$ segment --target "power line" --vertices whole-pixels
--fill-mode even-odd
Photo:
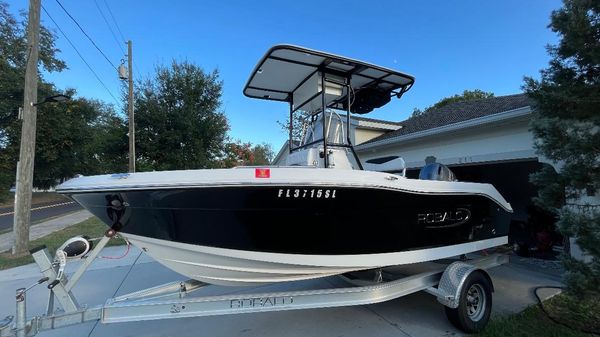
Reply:
[[[106,1],[107,0],[103,0],[105,5],[106,6],[111,17],[121,37],[123,42],[127,41],[126,40],[123,35],[117,22],[114,16],[110,7]]]
[[[115,101],[119,106],[121,102],[118,100],[116,98],[97,74],[86,60],[61,28],[45,8],[42,4],[42,8],[44,12],[50,19],[68,42],[88,68],[108,93]]]
[[[66,9],[61,3],[59,0],[55,0],[63,10],[69,17],[78,27],[94,46],[103,56],[116,71],[118,69],[117,68],[104,53],[96,44],[93,40],[85,31],[82,27],[77,21]]]
[[[124,38],[124,35],[123,35],[119,25],[113,14],[113,13],[107,1],[105,0],[103,0],[104,3],[117,30],[119,34],[123,41],[124,42],[128,41]],[[136,65],[135,63],[134,65],[134,71],[137,77],[137,78],[141,78],[140,74]]]
[[[94,2],[104,21],[109,29],[119,48],[124,55],[125,53],[125,52],[122,46],[122,44],[117,37],[114,31],[106,18],[103,12],[98,4],[97,0],[94,0]]]

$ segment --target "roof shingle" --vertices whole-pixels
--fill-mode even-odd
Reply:
[[[531,105],[531,99],[525,94],[515,94],[513,95],[501,96],[477,100],[458,102],[451,103],[440,108],[429,110],[421,115],[410,118],[400,123],[403,127],[399,129],[382,135],[366,142],[363,144],[369,143],[431,129],[477,118],[491,115],[516,109]]]

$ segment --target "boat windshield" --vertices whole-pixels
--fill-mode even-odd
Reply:
[[[327,111],[325,119],[326,126],[325,128],[327,136],[326,140],[328,144],[333,145],[338,144],[349,145],[347,135],[348,130],[344,117],[334,111]],[[304,131],[302,139],[300,143],[301,146],[313,144],[320,141],[324,138],[323,136],[322,119],[318,118],[307,119],[303,126]]]

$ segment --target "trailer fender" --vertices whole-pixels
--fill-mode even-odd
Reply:
[[[494,291],[493,284],[489,275],[485,270],[464,262],[457,261],[449,265],[445,270],[440,280],[436,294],[437,300],[443,305],[454,309],[459,306],[459,300],[461,291],[465,281],[472,272],[480,271],[490,283],[492,292]]]

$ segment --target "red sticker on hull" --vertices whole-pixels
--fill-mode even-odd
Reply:
[[[255,178],[270,178],[270,169],[266,168],[256,168],[255,171]]]

